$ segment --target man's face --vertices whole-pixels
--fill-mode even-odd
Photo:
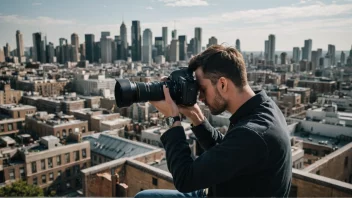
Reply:
[[[221,95],[217,87],[217,84],[213,85],[210,79],[205,78],[204,75],[203,71],[201,67],[199,67],[195,72],[196,79],[199,85],[199,89],[200,91],[199,96],[199,100],[205,103],[205,105],[209,107],[211,114],[216,115],[217,115],[225,111],[227,107],[227,103],[226,101]]]

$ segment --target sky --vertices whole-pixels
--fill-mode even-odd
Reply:
[[[162,35],[162,26],[169,26],[169,43],[171,39],[171,30],[177,28],[177,35],[187,35],[188,42],[194,35],[194,27],[202,27],[202,45],[206,46],[210,37],[214,36],[218,39],[218,43],[234,46],[236,39],[240,39],[242,51],[264,51],[264,42],[270,34],[276,35],[276,51],[292,51],[292,47],[303,47],[305,39],[313,39],[313,49],[320,48],[327,50],[328,44],[334,44],[337,50],[350,50],[352,45],[352,0],[240,0],[99,0],[0,0],[0,46],[4,46],[8,42],[12,49],[16,48],[15,30],[20,30],[23,34],[25,46],[29,47],[33,45],[32,36],[33,32],[44,32],[47,36],[47,40],[57,45],[60,38],[67,38],[70,42],[70,36],[73,32],[78,34],[80,43],[84,43],[84,34],[95,34],[95,41],[99,40],[102,31],[110,31],[112,36],[119,35],[120,24],[123,20],[127,27],[128,39],[131,39],[131,28],[132,20],[139,20],[141,24],[141,34],[147,28],[151,29],[154,37]]]

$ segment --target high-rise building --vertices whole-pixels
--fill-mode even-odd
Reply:
[[[71,36],[71,45],[73,46],[72,61],[74,62],[78,62],[80,60],[79,53],[79,49],[80,45],[79,42],[79,38],[77,34],[75,33],[74,32]]]
[[[141,34],[140,25],[140,21],[134,20],[136,21],[132,21],[131,33],[132,51],[132,61],[141,61]]]
[[[17,55],[19,59],[19,60],[21,63],[25,60],[21,60],[24,59],[24,46],[23,35],[18,29],[16,32],[16,37],[17,51]]]
[[[115,57],[115,60],[121,60],[121,36],[117,35],[116,37],[115,35],[114,43],[116,44],[114,44],[116,47],[116,55],[114,56],[113,54],[113,58]],[[113,52],[114,54],[114,49]],[[113,60],[114,62],[114,59]]]
[[[55,58],[55,55],[54,44],[50,42],[49,43],[46,47],[46,58],[48,63],[54,63],[55,61],[54,56]]]
[[[323,52],[321,48],[318,48],[317,51],[317,55],[319,58],[323,57]]]
[[[128,54],[128,49],[127,34],[127,30],[126,26],[123,21],[120,27],[120,31],[121,43],[120,55],[119,56],[121,60],[127,60]]]
[[[194,53],[195,55],[200,53],[202,49],[202,28],[198,27],[196,27],[195,30],[194,45]]]
[[[5,62],[5,59],[4,52],[0,47],[0,63],[3,62]]]
[[[293,50],[293,55],[292,59],[294,63],[299,63],[300,59],[300,48],[298,47],[294,47]]]
[[[86,60],[86,54],[85,43],[81,43],[83,44],[80,44],[80,60]]]
[[[59,38],[59,43],[60,47],[59,50],[60,48],[59,57],[59,63],[63,64],[67,62],[68,60],[69,62],[68,58],[69,54],[68,54],[65,54],[65,46],[68,45],[67,39],[63,38]],[[67,51],[67,47],[66,50],[67,53],[68,53]]]
[[[177,30],[175,29],[173,30],[172,31],[172,39],[177,39]]]
[[[94,55],[94,48],[95,36],[92,34],[85,34],[85,42],[86,60],[87,60],[91,63],[93,63],[95,58]]]
[[[181,35],[178,37],[179,43],[179,60],[183,61],[188,59],[187,52],[187,36],[185,35]]]
[[[164,46],[164,42],[163,37],[155,37],[155,41],[154,44],[157,50],[157,55],[161,55],[165,54],[163,52]]]
[[[287,64],[287,53],[286,52],[282,52],[280,55],[281,64],[283,65]]]
[[[112,61],[112,39],[108,37],[110,36],[110,32],[101,32],[100,47],[101,45],[101,63],[111,63]]]
[[[265,61],[268,61],[269,59],[269,41],[267,40],[265,40],[264,56]]]
[[[145,29],[143,32],[143,40],[142,57],[142,62],[144,63],[151,64],[152,62],[152,31],[149,29]]]
[[[329,44],[328,47],[328,53],[330,57],[331,63],[333,66],[336,65],[336,50],[335,45],[333,45]]]
[[[163,50],[165,57],[167,54],[167,49],[166,51],[168,44],[168,27],[162,27],[162,32],[163,44],[163,48],[164,46]]]
[[[238,39],[236,39],[236,48],[240,53],[241,51],[241,47],[240,40]]]
[[[302,54],[302,60],[304,60],[304,59],[308,61],[311,61],[311,56],[312,44],[312,40],[310,39],[304,41],[304,46]]]
[[[45,44],[45,39],[41,32],[36,32],[38,33],[33,33],[33,57],[33,61],[37,61],[43,63],[47,62],[46,61]]]
[[[101,58],[101,47],[100,40],[99,42],[95,42],[94,45],[94,62],[95,62],[99,63]]]
[[[278,64],[278,60],[279,58],[277,54],[275,54],[274,59],[273,65],[274,64]]]
[[[179,41],[175,39],[174,38],[171,42],[170,51],[170,62],[175,62],[179,61]]]
[[[274,63],[275,53],[275,48],[276,42],[275,35],[271,34],[272,35],[269,35],[269,60],[270,64],[273,64]]]
[[[345,54],[343,50],[341,53],[340,61],[342,66],[344,66],[346,57],[345,58]]]
[[[312,51],[311,54],[311,69],[314,73],[316,69],[319,68],[319,63],[320,57],[318,56],[318,52],[316,51]]]
[[[217,45],[218,43],[218,41],[216,37],[212,36],[213,37],[209,38],[207,47],[209,47],[213,45]]]
[[[10,57],[11,48],[9,44],[7,42],[6,45],[4,48],[4,54],[5,58]]]

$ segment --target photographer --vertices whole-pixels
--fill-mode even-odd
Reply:
[[[248,84],[246,70],[243,57],[236,49],[219,45],[214,45],[195,57],[190,61],[189,68],[194,71],[200,90],[199,99],[207,105],[213,115],[218,115],[226,110],[231,113],[229,129],[225,135],[214,129],[205,118],[197,104],[191,107],[185,107],[177,106],[170,96],[169,89],[164,85],[165,100],[151,102],[165,117],[170,129],[160,137],[165,149],[168,167],[172,175],[176,190],[145,190],[138,193],[135,197],[157,197],[161,196],[172,197],[203,197],[207,196],[224,197],[287,197],[290,189],[292,173],[291,168],[292,164],[289,134],[285,118],[273,100],[266,95],[265,91],[253,92]],[[190,149],[179,117],[180,113],[189,118],[193,125],[192,129],[199,143],[205,151],[197,159],[192,159]],[[208,194],[204,193],[206,188],[209,188]]]

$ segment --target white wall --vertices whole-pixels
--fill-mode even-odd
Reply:
[[[347,127],[332,125],[314,122],[312,121],[308,121],[302,120],[304,121],[300,121],[300,124],[296,127],[298,127],[298,130],[302,130],[309,132],[313,134],[317,134],[330,137],[334,137],[334,138],[340,135],[343,135],[352,137],[352,129],[351,127]]]

